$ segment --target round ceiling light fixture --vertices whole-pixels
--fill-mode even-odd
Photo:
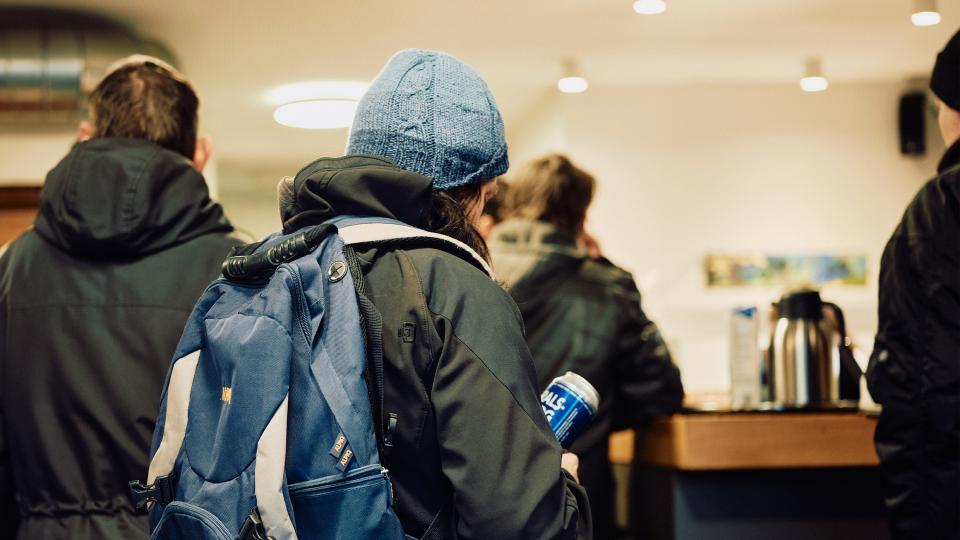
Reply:
[[[558,80],[557,85],[558,89],[564,93],[572,94],[585,92],[589,86],[587,80],[583,77],[579,75],[576,63],[570,59],[566,59],[563,63],[563,76]]]
[[[819,58],[813,58],[806,61],[804,77],[800,81],[800,85],[803,91],[808,92],[818,92],[825,91],[829,85],[827,79],[823,76],[821,64]]]
[[[936,0],[914,0],[914,8],[911,16],[911,20],[914,25],[921,27],[938,25],[941,21],[941,16],[937,9]]]
[[[366,91],[369,84],[355,81],[331,81],[310,81],[288,84],[273,89],[267,95],[267,101],[276,107],[273,116],[274,120],[284,126],[307,129],[334,129],[350,127],[360,99]]]
[[[666,5],[664,0],[636,0],[633,4],[633,8],[636,13],[643,15],[653,15],[662,13],[666,11]]]
[[[273,115],[274,120],[279,124],[289,127],[308,129],[328,129],[347,128],[351,126],[358,103],[357,101],[347,100],[318,99],[295,102],[281,105],[276,108]]]
[[[571,94],[585,92],[588,88],[588,82],[584,78],[577,76],[572,76],[570,77],[564,77],[558,80],[558,88],[561,92]]]

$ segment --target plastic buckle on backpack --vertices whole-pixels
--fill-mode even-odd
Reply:
[[[174,486],[172,480],[167,476],[158,476],[153,484],[148,486],[143,485],[139,480],[129,482],[130,495],[135,508],[138,510],[144,510],[150,502],[154,502],[164,506],[173,500],[174,496]]]
[[[384,436],[384,446],[389,449],[393,447],[394,443],[394,437],[398,421],[398,415],[395,413],[388,413],[388,420]]]
[[[272,537],[268,536],[262,522],[262,518],[258,510],[255,506],[250,512],[240,529],[239,533],[234,540],[276,540]]]

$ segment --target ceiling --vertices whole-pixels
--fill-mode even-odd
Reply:
[[[277,0],[270,2],[247,0],[166,0],[162,2],[132,2],[128,0],[53,0],[42,4],[87,10],[113,16],[146,36],[166,42],[202,97],[201,130],[211,136],[221,159],[262,163],[304,159],[342,151],[346,130],[322,131],[289,129],[275,124],[264,93],[279,84],[314,79],[371,80],[392,52],[410,46],[448,51],[472,65],[487,79],[505,115],[508,131],[530,106],[553,89],[564,57],[575,58],[592,85],[703,83],[797,83],[806,56],[819,55],[831,83],[856,80],[901,79],[928,73],[934,54],[960,25],[960,1],[939,0],[943,22],[934,28],[916,28],[909,23],[911,0],[668,0],[668,12],[653,17],[633,14],[630,0],[445,0],[423,1],[368,0]]]

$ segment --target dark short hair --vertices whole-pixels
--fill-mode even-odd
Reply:
[[[552,224],[560,230],[573,236],[578,235],[582,220],[593,198],[596,183],[594,177],[576,166],[565,156],[558,154],[552,154],[537,159],[525,165],[513,176],[506,198],[505,213],[506,217],[517,217],[547,222]]]
[[[156,63],[146,61],[121,66],[107,75],[97,86],[88,98],[89,113],[93,128],[93,137],[120,137],[142,139],[152,142],[189,158],[193,157],[196,144],[199,100],[191,85],[178,74]]]

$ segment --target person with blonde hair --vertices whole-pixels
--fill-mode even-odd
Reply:
[[[595,240],[584,232],[585,219],[596,187],[596,179],[561,155],[553,154],[532,161],[512,175],[504,209],[506,220],[492,230],[489,246],[498,277],[504,280],[521,310],[526,327],[526,337],[537,368],[539,388],[545,388],[553,378],[571,370],[586,378],[600,392],[599,412],[585,433],[570,448],[581,459],[580,480],[587,490],[593,512],[594,538],[613,538],[613,475],[607,457],[610,431],[641,426],[656,417],[678,411],[683,395],[680,374],[655,324],[642,311],[639,291],[630,275],[600,256]]]

